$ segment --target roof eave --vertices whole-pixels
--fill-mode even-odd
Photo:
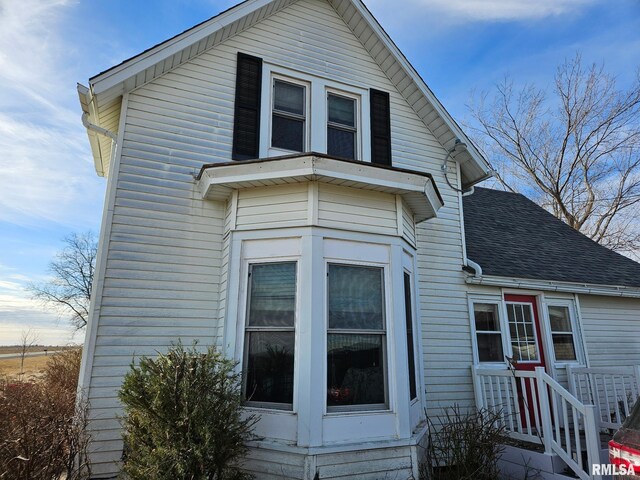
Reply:
[[[488,275],[478,276],[467,275],[465,280],[467,284],[534,290],[584,294],[604,296],[636,298],[640,298],[640,287],[621,286],[557,281]]]
[[[96,132],[86,129],[94,162],[94,167],[98,176],[103,177],[105,176],[105,171],[103,157],[99,140]],[[78,84],[77,86],[77,90],[81,107],[83,113],[88,115],[89,121],[97,124],[96,116],[95,112],[92,93],[90,89],[84,85]]]

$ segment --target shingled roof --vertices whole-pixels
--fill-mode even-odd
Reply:
[[[613,286],[640,287],[640,264],[602,246],[576,231],[522,195],[484,188],[476,188],[473,194],[463,199],[467,252],[467,257],[482,266],[483,275]]]

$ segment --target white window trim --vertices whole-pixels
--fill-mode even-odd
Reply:
[[[553,357],[553,363],[556,368],[566,368],[566,366],[581,366],[586,364],[581,338],[582,336],[578,323],[577,312],[577,306],[573,300],[550,299],[544,303],[544,312],[546,328],[548,332],[548,340],[550,348],[550,352]],[[549,307],[565,307],[568,309],[572,332],[574,347],[576,354],[576,360],[571,361],[563,360],[556,360],[555,354],[555,350],[553,342],[553,333],[550,320]]]
[[[358,119],[358,143],[359,149],[356,156],[359,161],[371,162],[371,139],[369,89],[365,85],[346,84],[323,77],[311,75],[265,62],[263,66],[260,118],[260,145],[259,154],[260,158],[265,158],[296,153],[290,151],[271,148],[273,93],[273,80],[278,78],[291,83],[307,84],[307,115],[306,126],[308,138],[305,145],[307,152],[327,153],[327,122],[328,118],[327,99],[327,91],[334,91],[339,94],[359,98]]]
[[[268,131],[266,140],[268,147],[268,156],[288,155],[296,153],[302,153],[297,151],[273,147],[271,143],[273,131],[273,117],[275,105],[275,82],[280,81],[294,85],[305,87],[304,106],[304,127],[303,152],[309,151],[310,139],[310,127],[311,97],[311,83],[294,77],[277,73],[272,73],[269,82],[269,110]]]
[[[296,262],[296,295],[294,329],[294,385],[293,400],[291,408],[281,408],[274,404],[273,408],[264,403],[247,403],[244,408],[266,413],[296,414],[298,409],[298,390],[297,385],[299,378],[300,349],[299,344],[299,319],[301,304],[301,292],[300,271],[301,255],[283,255],[281,256],[244,256],[241,261],[241,267],[238,281],[240,300],[238,311],[238,320],[236,330],[236,359],[239,363],[238,367],[243,371],[246,352],[246,333],[249,293],[249,265],[255,264]],[[242,388],[244,393],[244,377]],[[282,242],[285,250],[286,245]]]
[[[362,108],[362,99],[360,95],[350,92],[334,88],[327,86],[325,90],[325,94],[326,114],[325,123],[327,142],[327,153],[328,151],[328,141],[329,115],[328,101],[329,95],[332,95],[344,98],[355,100],[355,146],[355,156],[354,160],[361,160],[362,154],[362,116],[361,112]]]
[[[496,333],[501,336],[501,340],[503,352],[503,358],[510,352],[510,340],[508,337],[508,324],[506,320],[506,311],[504,308],[504,303],[501,299],[494,297],[485,297],[477,295],[478,296],[470,296],[468,300],[472,338],[472,345],[474,365],[480,368],[508,368],[507,363],[504,358],[500,361],[490,362],[481,362],[479,358],[479,353],[477,341],[477,333],[481,333],[485,331],[477,331],[475,324],[475,313],[474,304],[484,304],[495,305],[497,309],[500,331]]]
[[[383,371],[385,404],[359,405],[340,407],[332,407],[327,404],[327,389],[325,385],[324,406],[324,415],[331,416],[350,414],[387,413],[392,411],[391,403],[392,391],[389,372],[393,346],[390,336],[390,319],[392,315],[390,302],[391,274],[388,263],[369,261],[354,260],[347,258],[338,258],[324,257],[324,270],[326,278],[324,296],[325,306],[324,325],[324,369],[323,380],[326,386],[328,371],[327,363],[329,326],[328,291],[328,273],[330,264],[382,268],[383,272],[384,326],[384,334],[377,330],[371,333],[375,335],[384,335],[385,339],[383,343],[383,360],[384,364]]]

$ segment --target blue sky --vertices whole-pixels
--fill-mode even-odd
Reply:
[[[236,2],[224,0],[0,0],[0,345],[16,343],[23,328],[33,327],[43,343],[63,343],[82,340],[81,335],[73,336],[65,321],[41,310],[23,290],[27,282],[47,277],[47,265],[68,233],[99,229],[106,181],[94,174],[88,141],[80,121],[80,111],[75,86],[103,70],[214,15]],[[489,90],[507,74],[517,83],[534,82],[540,86],[548,86],[559,63],[579,50],[587,62],[604,62],[608,71],[617,75],[622,87],[630,82],[640,64],[640,2],[636,0],[410,0],[391,2],[386,0],[365,0],[370,9],[454,117],[464,122],[471,93]]]

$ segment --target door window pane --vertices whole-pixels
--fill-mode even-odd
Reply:
[[[384,330],[383,268],[330,264],[328,277],[329,329]]]
[[[529,304],[523,304],[507,303],[507,313],[511,338],[513,358],[518,361],[539,361],[537,342],[535,335],[535,327],[533,320],[532,306]]]
[[[293,326],[295,317],[296,262],[291,263],[280,263],[252,265],[250,269],[250,290],[248,326]]]
[[[327,406],[336,406],[383,404],[385,400],[383,358],[383,335],[328,334],[328,351],[327,364],[328,370],[327,393]]]
[[[247,333],[246,343],[248,350],[246,367],[245,400],[251,402],[263,402],[268,403],[291,404],[293,400],[294,345],[294,332],[279,332],[251,331]]]

